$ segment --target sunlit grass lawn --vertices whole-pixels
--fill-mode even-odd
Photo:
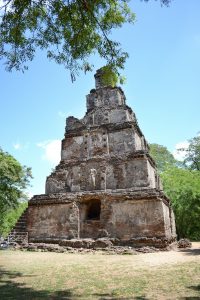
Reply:
[[[151,265],[144,261],[148,254],[130,255],[113,255],[91,254],[76,254],[37,252],[0,251],[0,299],[35,299],[130,299],[200,299],[200,259],[198,254],[190,261],[186,261],[171,264],[165,263]]]

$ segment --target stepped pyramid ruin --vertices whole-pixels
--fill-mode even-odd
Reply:
[[[62,240],[79,239],[85,239],[89,238],[96,239],[103,238],[110,239],[116,245],[142,246],[147,245],[161,247],[168,245],[176,238],[174,215],[169,200],[163,193],[160,181],[156,169],[155,163],[149,154],[149,148],[144,136],[138,125],[135,115],[131,108],[126,105],[126,99],[121,87],[104,86],[102,82],[102,68],[95,75],[96,88],[91,90],[87,98],[87,112],[81,120],[70,116],[66,120],[65,136],[62,141],[61,160],[53,173],[47,177],[45,195],[35,195],[29,202],[27,217],[27,227],[29,242],[58,242]]]

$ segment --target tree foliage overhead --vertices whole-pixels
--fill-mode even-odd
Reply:
[[[2,13],[0,27],[0,57],[5,57],[7,60],[6,65],[8,70],[16,69],[23,70],[27,68],[26,62],[33,59],[37,48],[43,49],[47,49],[47,55],[50,59],[54,59],[57,63],[62,64],[71,71],[72,80],[78,70],[82,68],[86,71],[91,68],[88,62],[88,57],[95,51],[99,52],[100,57],[105,58],[108,64],[115,68],[122,68],[128,54],[121,49],[119,43],[112,40],[108,37],[112,29],[120,27],[127,22],[133,22],[135,17],[128,6],[127,1],[121,0],[70,0],[66,1],[62,0],[37,0],[33,1],[29,0],[9,0],[4,2],[1,11]]]
[[[129,0],[22,0],[0,0],[1,5],[0,10],[0,59],[5,58],[6,70],[10,71],[14,69],[23,71],[27,69],[27,62],[33,60],[37,49],[47,50],[47,57],[54,60],[69,70],[73,81],[78,71],[81,69],[85,71],[91,70],[91,66],[88,61],[90,55],[97,52],[101,58],[105,59],[107,65],[111,67],[115,72],[124,67],[125,61],[128,55],[121,47],[119,42],[111,39],[110,36],[112,29],[120,27],[127,22],[134,23],[135,16],[128,5]],[[168,5],[171,0],[159,0],[163,4]]]
[[[164,5],[168,6],[172,0],[160,0],[160,2],[163,6]],[[148,2],[150,0],[143,0],[144,2]],[[154,0],[156,1],[158,0]]]
[[[16,207],[20,198],[24,197],[23,191],[29,183],[30,178],[32,178],[31,169],[21,165],[15,158],[6,152],[4,152],[0,147],[0,219],[4,213],[11,208]]]

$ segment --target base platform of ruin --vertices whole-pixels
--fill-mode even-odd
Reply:
[[[117,246],[122,245],[135,247],[152,246],[160,248],[164,248],[174,241],[176,237],[174,225],[173,213],[170,207],[168,198],[160,191],[153,189],[145,189],[134,191],[125,191],[121,190],[115,191],[101,191],[69,193],[61,193],[36,196],[29,202],[28,217],[28,224],[29,242],[59,243],[63,241],[69,240],[69,243],[65,242],[65,245],[75,247],[79,244],[90,249],[90,243],[87,244],[87,239],[91,238],[97,240],[104,238],[111,240],[112,244]],[[82,240],[82,243],[74,243],[74,240]]]

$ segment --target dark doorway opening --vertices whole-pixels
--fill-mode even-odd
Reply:
[[[100,200],[96,199],[92,200],[91,200],[88,205],[87,214],[86,219],[89,220],[100,220],[101,207],[101,203]]]

